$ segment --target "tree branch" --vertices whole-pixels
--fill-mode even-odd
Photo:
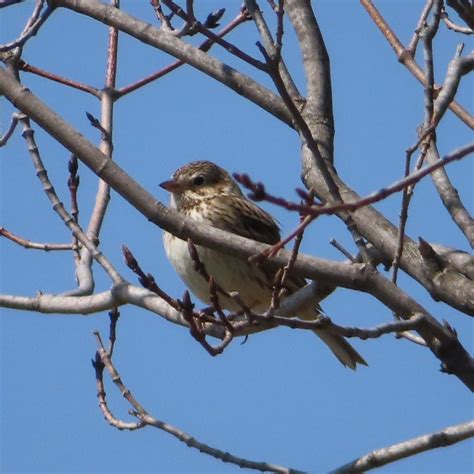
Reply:
[[[114,163],[25,88],[0,67],[0,90],[17,107],[36,121],[49,133],[67,148],[151,221],[185,241],[189,237],[197,244],[232,254],[239,258],[247,258],[270,247],[268,246],[212,227],[197,223],[191,219],[184,219],[183,216],[159,203],[145,190]],[[334,262],[330,262],[299,254],[292,270],[303,276],[333,284],[368,292],[380,300],[403,318],[407,319],[417,312],[427,313],[420,305],[368,265],[350,265]],[[431,330],[420,329],[420,333],[434,353],[441,359],[449,372],[454,373],[474,391],[474,366],[471,358],[449,331],[438,325],[439,331],[435,336]],[[282,251],[266,264],[272,268],[283,267],[291,256],[290,252]],[[441,350],[442,345],[446,345],[446,350]]]
[[[163,431],[171,435],[188,446],[208,455],[224,462],[236,465],[242,468],[252,469],[264,472],[271,472],[285,474],[302,474],[304,472],[268,463],[249,460],[218,449],[201,442],[187,433],[168,423],[162,421],[150,415],[136,399],[125,385],[122,380],[109,355],[105,349],[99,337],[99,347],[94,364],[96,371],[96,379],[98,378],[97,373],[97,367],[104,366],[107,370],[112,380],[120,392],[133,408],[132,414],[138,418],[139,422],[133,429],[141,428],[145,426],[151,426]],[[99,394],[103,394],[103,398],[105,401],[105,390],[102,388]],[[102,404],[101,407],[104,414],[108,413],[103,408],[107,405]],[[128,429],[132,429],[128,424],[124,426]],[[114,419],[112,424],[117,425]],[[123,426],[120,423],[118,427]]]
[[[423,71],[414,59],[407,48],[405,48],[383,17],[373,4],[371,0],[360,0],[362,4],[376,25],[387,40],[394,50],[399,60],[416,78],[420,82],[424,85],[426,81],[425,75]],[[467,112],[463,107],[453,100],[449,105],[449,107],[454,114],[461,120],[472,129],[474,129],[474,117]]]
[[[95,19],[130,35],[142,42],[164,51],[183,61],[227,86],[292,127],[290,115],[280,98],[264,87],[250,78],[195,47],[177,38],[172,34],[154,27],[139,20],[114,7],[100,3],[95,0],[50,0],[56,7],[64,7]]]
[[[397,444],[384,448],[376,450],[331,472],[331,474],[347,474],[362,473],[372,469],[377,468],[410,456],[433,449],[449,446],[472,437],[474,437],[474,421],[452,426],[440,431],[422,436]]]

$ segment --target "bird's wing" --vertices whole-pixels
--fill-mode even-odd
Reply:
[[[272,245],[276,244],[280,239],[280,233],[279,228],[276,222],[268,213],[252,202],[243,197],[238,197],[234,196],[221,196],[213,202],[214,206],[220,208],[219,217],[219,221],[214,224],[214,226],[247,238]]]
[[[221,196],[215,200],[215,205],[220,207],[222,211],[218,214],[222,215],[221,222],[215,226],[228,231],[266,244],[273,245],[280,241],[280,231],[278,225],[272,216],[255,204],[244,197],[238,198],[234,196]],[[286,280],[284,286],[290,294],[306,285],[306,279],[293,275],[289,275]],[[270,285],[273,280],[273,275],[268,275]],[[240,225],[236,225],[237,221]]]

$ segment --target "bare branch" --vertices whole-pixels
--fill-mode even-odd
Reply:
[[[255,0],[246,0],[245,3],[250,14],[258,30],[263,42],[265,48],[272,57],[275,53],[275,45],[269,28],[262,13]],[[304,101],[293,80],[283,60],[280,59],[279,64],[280,74],[287,90],[294,101]]]
[[[464,234],[474,249],[474,220],[462,202],[457,191],[451,182],[444,167],[442,167],[435,170],[431,173],[431,177],[443,203],[453,220]],[[436,143],[433,139],[429,146],[427,154],[427,161],[432,165],[441,161]]]
[[[331,472],[331,474],[362,473],[375,468],[380,467],[404,458],[433,449],[449,446],[472,437],[474,437],[474,421],[470,421],[462,424],[451,426],[440,431],[415,438],[407,441],[374,451]]]
[[[453,151],[453,152],[432,164],[421,169],[394,183],[355,201],[347,201],[339,204],[320,206],[309,206],[305,204],[301,204],[288,201],[282,198],[276,197],[268,193],[262,183],[253,182],[249,176],[245,174],[233,174],[234,178],[244,186],[252,190],[250,197],[258,201],[265,200],[288,210],[300,212],[315,217],[322,215],[330,215],[342,211],[347,211],[352,212],[374,203],[378,202],[406,188],[415,184],[428,175],[452,162],[462,159],[474,152],[474,143],[472,143]]]
[[[197,244],[225,252],[231,252],[236,258],[246,258],[269,247],[268,246],[212,227],[196,223],[193,219],[188,219],[167,208],[157,201],[81,135],[77,133],[56,114],[39,101],[31,92],[25,89],[0,67],[0,89],[15,105],[41,124],[46,130],[109,184],[138,210],[153,222],[180,238],[185,239],[190,238]],[[363,290],[378,298],[403,318],[409,318],[414,312],[426,312],[421,306],[369,266],[363,265],[347,265],[334,262],[327,263],[322,260],[300,254],[294,266],[294,272],[313,279],[322,279],[328,283]],[[435,335],[429,330],[420,332],[436,355],[446,362],[446,366],[474,390],[474,371],[470,357],[450,333],[440,326],[440,332]],[[289,257],[288,252],[282,251],[266,264],[270,268],[277,268],[285,264]],[[471,303],[468,298],[459,303],[456,299],[455,303],[468,310]],[[439,343],[449,344],[448,354],[439,349]],[[448,290],[452,282],[443,283],[444,292]],[[456,363],[449,357],[453,352],[455,347]],[[417,270],[422,271],[425,265]]]
[[[380,13],[373,4],[371,0],[360,0],[362,4],[376,25],[392,47],[400,61],[423,85],[426,83],[426,78],[424,72],[415,61],[410,53],[403,45]],[[467,112],[463,107],[453,100],[453,101],[449,103],[449,107],[458,117],[461,120],[472,129],[474,129],[474,117]]]
[[[54,9],[49,3],[43,13],[41,13],[46,0],[36,0],[35,7],[22,32],[17,39],[4,45],[0,45],[0,52],[8,51],[17,47],[21,47],[32,37],[36,35],[40,28],[51,14]]]
[[[13,234],[3,227],[0,227],[0,235],[22,246],[27,249],[43,250],[47,252],[49,251],[53,251],[74,250],[75,246],[72,244],[43,243],[34,242],[30,240],[22,238],[17,235]]]
[[[442,16],[442,18],[447,28],[452,30],[458,33],[469,35],[470,35],[474,34],[474,30],[471,28],[458,25],[450,19],[446,11],[443,11]]]
[[[115,284],[122,283],[123,279],[110,262],[97,248],[89,238],[85,234],[73,218],[66,210],[57,195],[44,167],[39,151],[34,139],[34,132],[30,127],[28,118],[21,118],[20,121],[23,126],[23,136],[27,142],[29,151],[39,178],[43,186],[44,190],[50,201],[55,211],[74,235],[89,252],[94,259],[101,265]]]
[[[155,80],[160,78],[166,75],[185,64],[187,63],[181,60],[177,60],[153,74],[130,85],[117,90],[117,99],[136,90],[139,88],[144,86]],[[241,24],[249,20],[248,15],[245,10],[241,10],[237,16],[230,22],[217,34],[219,37],[223,37]],[[206,52],[215,44],[213,40],[207,39],[197,47],[202,51]]]
[[[23,115],[24,114],[19,114],[15,112],[12,115],[9,127],[3,136],[0,136],[0,147],[5,146],[10,138],[13,134],[15,130],[19,120],[19,117]]]
[[[103,378],[103,373],[105,366],[101,359],[99,351],[97,351],[94,359],[92,359],[92,364],[95,371],[97,391],[97,395],[99,406],[105,418],[110,425],[120,430],[126,430],[133,431],[147,426],[141,421],[130,423],[125,422],[116,418],[108,406]]]
[[[474,14],[472,6],[472,2],[468,0],[447,0],[447,5],[454,9],[461,19],[466,22],[467,25],[472,29],[474,29]]]
[[[266,70],[265,64],[249,55],[233,44],[223,39],[221,35],[217,35],[203,25],[194,18],[194,16],[190,17],[186,12],[172,1],[170,0],[162,0],[163,3],[168,6],[172,12],[186,20],[185,26],[183,27],[183,31],[191,32],[199,32],[205,36],[214,43],[218,44],[231,54],[235,56],[259,70],[264,71]],[[180,33],[176,33],[178,38],[184,35]]]
[[[457,49],[454,59],[449,63],[448,68],[443,86],[434,104],[434,111],[431,125],[437,125],[449,106],[452,104],[462,76],[474,70],[474,51],[465,57],[460,56],[464,45],[460,45]]]
[[[416,54],[416,50],[420,37],[420,35],[426,23],[426,20],[429,14],[433,4],[434,0],[427,0],[423,9],[420,17],[414,32],[414,34],[407,48],[413,58]]]
[[[148,24],[128,15],[123,11],[101,3],[96,0],[54,0],[54,4],[59,7],[64,7],[83,14],[114,27],[136,38],[140,41],[162,50],[184,61],[188,64],[224,84],[281,120],[291,126],[291,119],[286,108],[280,98],[254,80],[212,57],[195,47],[182,41],[171,34],[153,27]]]
[[[76,81],[66,78],[54,74],[32,65],[26,62],[22,58],[18,62],[18,69],[23,71],[28,72],[58,83],[87,93],[92,95],[96,97],[100,97],[100,91],[96,88],[86,84],[80,83]]]
[[[270,472],[286,474],[304,474],[297,470],[263,462],[252,461],[212,447],[199,441],[185,432],[170,424],[162,421],[150,415],[136,399],[128,388],[124,384],[109,355],[103,346],[100,339],[98,339],[99,347],[94,365],[96,371],[96,380],[102,380],[102,375],[97,373],[97,368],[102,364],[107,370],[112,380],[119,391],[135,410],[131,413],[139,419],[138,424],[126,424],[118,423],[118,428],[129,429],[137,429],[146,426],[152,426],[171,435],[188,446],[208,455],[224,462],[236,465],[242,468],[252,469],[264,472]],[[105,401],[105,392],[98,382],[99,389]],[[104,408],[105,404],[100,404],[100,397],[99,403],[104,414],[110,423],[109,419],[104,412]],[[114,418],[111,424],[115,425],[116,422]]]

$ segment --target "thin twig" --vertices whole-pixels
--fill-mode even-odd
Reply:
[[[91,360],[95,372],[97,391],[97,396],[100,410],[109,424],[120,430],[127,430],[132,431],[143,428],[147,425],[141,421],[130,423],[125,422],[116,418],[108,406],[103,378],[103,373],[105,366],[101,359],[101,355],[99,351],[97,351],[94,359]],[[100,340],[97,333],[96,337]]]
[[[472,0],[446,0],[447,5],[454,9],[461,19],[472,29],[474,29],[474,10],[472,6]]]
[[[136,416],[140,420],[136,425],[124,423],[123,429],[137,429],[146,426],[152,426],[171,435],[189,447],[196,449],[203,453],[227,463],[233,464],[243,468],[252,469],[263,472],[269,472],[285,474],[303,474],[303,472],[297,470],[263,462],[254,461],[236,456],[230,453],[219,450],[201,442],[178,428],[170,424],[157,419],[150,415],[136,399],[123,382],[109,355],[103,345],[97,333],[96,336],[99,346],[97,353],[95,364],[98,365],[98,360],[107,370],[112,380],[123,397],[129,402],[133,409],[132,415]],[[105,399],[105,390],[102,389],[100,393],[103,393]],[[101,377],[97,377],[97,368],[96,370],[96,379],[101,379]],[[101,408],[105,416],[103,405],[101,404]]]
[[[353,263],[357,263],[357,259],[346,249],[335,239],[331,239],[329,243],[333,246],[347,258]]]
[[[181,60],[177,60],[153,74],[144,78],[139,81],[117,90],[117,99],[136,90],[139,88],[144,86],[166,75],[185,64],[187,63]],[[248,15],[246,11],[241,10],[234,20],[233,20],[220,31],[217,35],[220,37],[224,36],[241,24],[249,20]],[[206,52],[215,44],[213,40],[207,39],[197,47],[202,51]]]
[[[343,203],[339,189],[328,167],[333,164],[323,158],[319,149],[318,143],[306,121],[291,97],[280,74],[279,63],[279,58],[271,56],[260,43],[256,43],[267,63],[270,76],[281,97],[288,109],[293,119],[294,125],[299,134],[311,153],[317,168],[321,175],[325,183],[333,201],[336,203]],[[360,234],[350,213],[344,213],[341,217],[352,236],[361,254],[366,262],[370,261],[369,255],[366,249],[364,240]]]
[[[111,358],[115,347],[116,339],[116,331],[117,325],[120,315],[120,313],[117,307],[108,312],[110,321],[109,332],[109,346],[108,353]]]
[[[69,175],[67,184],[70,192],[71,208],[71,214],[76,224],[79,224],[79,209],[77,197],[77,193],[80,182],[80,178],[77,173],[78,171],[78,161],[76,155],[71,155],[68,165]],[[76,263],[80,256],[77,238],[73,236],[73,243],[76,248]]]
[[[444,10],[442,13],[442,18],[447,28],[452,30],[458,33],[469,35],[470,35],[474,34],[474,30],[468,27],[464,27],[456,24],[456,23],[449,19],[448,13]]]
[[[272,35],[265,19],[260,9],[255,0],[244,0],[248,10],[258,30],[261,38],[266,49],[271,55],[275,55],[275,44]],[[303,102],[304,100],[296,86],[282,58],[280,56],[279,66],[282,78],[289,93],[293,100]],[[275,3],[272,8],[277,12],[277,8]],[[279,14],[282,18],[283,13]]]
[[[175,29],[171,26],[170,16],[166,15],[163,11],[160,0],[150,0],[150,4],[151,4],[155,12],[157,18],[160,22],[161,24],[161,28],[165,31],[171,32]]]
[[[431,177],[441,199],[445,207],[453,220],[466,237],[473,249],[474,247],[474,220],[466,207],[464,206],[456,189],[451,182],[445,169],[442,167],[431,173]],[[427,158],[428,163],[433,164],[441,160],[435,140],[432,140],[428,149]]]
[[[0,136],[0,147],[5,146],[10,138],[13,134],[15,130],[18,123],[20,117],[21,117],[25,115],[20,113],[16,112],[12,114],[12,115],[9,127],[3,136]]]
[[[55,251],[74,250],[74,245],[72,244],[45,243],[40,243],[31,241],[18,236],[12,233],[3,227],[0,227],[0,235],[22,246],[27,249],[43,250],[47,252],[50,251]]]
[[[179,310],[179,305],[176,299],[173,298],[169,295],[157,285],[155,280],[153,276],[149,273],[146,274],[141,268],[137,260],[133,254],[127,246],[122,245],[122,251],[126,265],[136,274],[141,285],[156,294],[164,300],[171,306],[175,309]]]
[[[431,126],[436,126],[444,115],[447,109],[452,102],[458,89],[462,76],[474,70],[474,52],[469,53],[466,57],[461,57],[464,45],[460,44],[456,49],[456,50],[453,60],[449,63],[444,83],[434,103],[434,111]]]
[[[415,57],[417,45],[421,36],[421,33],[426,24],[426,20],[429,14],[433,4],[433,0],[427,0],[423,9],[412,38],[407,48],[407,52],[408,50],[413,57]]]
[[[22,134],[28,145],[28,149],[36,170],[37,175],[43,186],[44,190],[50,201],[53,208],[66,225],[77,238],[85,248],[87,248],[91,255],[105,270],[115,284],[121,284],[124,280],[111,263],[98,249],[90,239],[85,234],[73,218],[66,210],[63,204],[59,199],[49,178],[41,158],[38,148],[34,139],[34,132],[30,126],[28,118],[20,119],[24,130]]]
[[[226,330],[223,340],[218,345],[214,346],[208,343],[205,332],[203,328],[201,318],[194,311],[194,305],[191,300],[189,292],[185,290],[182,300],[179,301],[181,314],[188,323],[191,336],[212,356],[216,356],[222,353],[232,340],[234,335],[234,331],[233,328],[229,331],[227,327],[230,324],[222,313],[223,319],[227,321],[224,326]],[[219,306],[218,311],[221,311]]]
[[[199,22],[193,17],[191,17],[180,7],[170,0],[162,0],[163,3],[173,12],[182,18],[186,21],[185,25],[181,31],[186,31],[187,34],[192,27],[192,32],[198,32],[202,34],[225,49],[226,51],[259,70],[264,71],[267,69],[265,64],[249,55],[233,44],[227,41],[220,36],[214,33]],[[177,36],[182,36],[181,32]]]
[[[367,196],[352,202],[348,201],[338,204],[322,206],[308,206],[283,200],[285,203],[281,203],[281,198],[276,198],[266,192],[261,199],[271,202],[292,211],[302,212],[315,217],[321,215],[330,215],[342,211],[354,211],[366,206],[380,201],[416,183],[435,170],[448,164],[463,158],[474,152],[474,143],[457,149],[440,160],[415,172],[404,178]],[[246,175],[233,174],[234,178],[244,186],[250,188],[253,192],[255,188],[261,189],[261,183],[255,183]]]
[[[76,81],[56,75],[56,74],[49,72],[25,62],[22,58],[18,62],[18,68],[24,72],[28,72],[58,83],[90,94],[96,97],[100,97],[100,91],[96,88],[86,84],[80,83]]]

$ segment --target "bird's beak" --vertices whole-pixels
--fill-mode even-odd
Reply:
[[[177,193],[184,191],[184,187],[174,179],[170,179],[161,183],[160,184],[159,186],[166,190],[170,192]]]

